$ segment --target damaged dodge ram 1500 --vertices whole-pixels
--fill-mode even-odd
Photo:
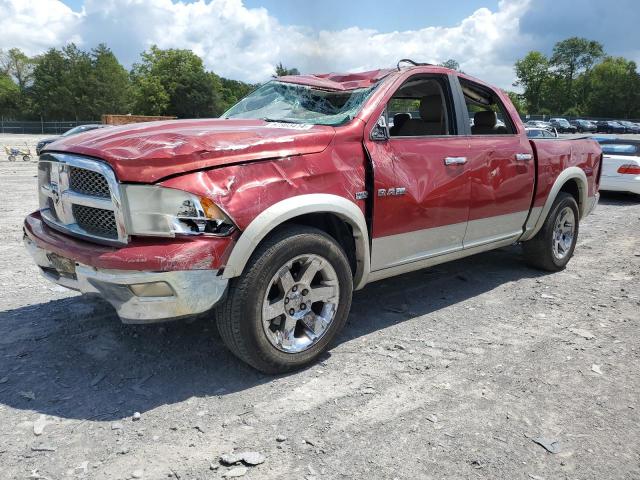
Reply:
[[[152,322],[212,311],[225,344],[240,358],[264,372],[281,372],[305,365],[320,354],[346,322],[353,292],[371,282],[522,241],[526,260],[533,266],[553,271],[563,269],[574,252],[579,222],[597,204],[601,159],[601,148],[592,140],[529,139],[510,100],[502,91],[464,74],[436,66],[416,64],[409,67],[360,73],[287,76],[268,82],[227,111],[222,118],[158,122],[98,130],[59,140],[47,146],[39,159],[39,210],[25,218],[24,242],[44,275],[58,284],[87,293],[97,293],[111,303],[124,322]]]

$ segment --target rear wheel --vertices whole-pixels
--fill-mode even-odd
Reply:
[[[553,205],[541,229],[533,239],[523,243],[524,256],[527,263],[533,267],[549,271],[558,271],[564,269],[574,252],[579,230],[579,212],[577,203],[573,196],[565,192],[560,192]]]
[[[228,348],[238,357],[255,368],[266,373],[279,373],[299,368],[311,362],[325,350],[346,321],[350,308],[352,292],[352,274],[347,257],[342,249],[330,236],[314,228],[299,226],[289,226],[276,232],[258,248],[249,261],[244,273],[230,282],[227,298],[216,310],[216,318],[221,337]]]

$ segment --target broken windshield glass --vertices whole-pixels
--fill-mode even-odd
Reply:
[[[349,121],[355,116],[376,86],[346,91],[330,91],[318,89],[310,86],[275,81],[271,81],[259,88],[239,102],[225,113],[221,118],[263,119],[267,121],[278,122],[317,124],[322,125],[339,125]]]

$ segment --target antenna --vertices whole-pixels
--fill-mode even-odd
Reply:
[[[403,63],[408,63],[414,66],[431,66],[434,64],[426,63],[420,63],[415,61],[411,59],[402,59],[398,61],[397,66],[398,71],[402,70],[400,64]]]

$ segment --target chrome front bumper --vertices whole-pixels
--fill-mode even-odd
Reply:
[[[98,294],[113,306],[124,323],[151,323],[165,321],[206,312],[222,299],[226,291],[228,280],[219,276],[217,270],[196,270],[156,272],[98,269],[62,258],[39,247],[26,236],[24,243],[44,277],[64,287],[84,293]],[[132,287],[140,293],[149,288],[158,287],[163,291],[161,296],[136,295]]]

